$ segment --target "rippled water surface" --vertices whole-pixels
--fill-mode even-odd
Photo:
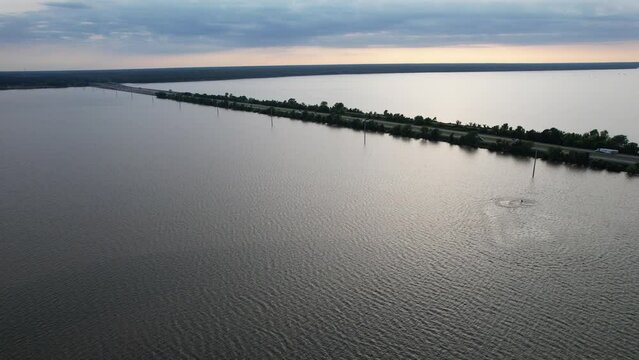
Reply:
[[[281,119],[246,113],[216,109],[99,90],[0,91],[0,359],[105,358],[389,358],[592,358],[634,358],[639,347],[639,180],[619,174],[538,163],[535,180],[531,180],[532,161],[449,145],[368,134],[366,147],[361,132]]]
[[[264,99],[286,100],[292,98],[311,104],[327,101],[331,104],[337,102],[366,111],[401,113],[411,116],[419,115],[437,117],[440,121],[485,124],[492,126],[507,123],[514,127],[520,125],[527,129],[541,130],[554,127],[567,131],[581,133],[595,129],[606,129],[615,134],[626,134],[632,141],[639,142],[639,122],[636,115],[639,111],[639,70],[592,70],[584,71],[444,73],[381,74],[320,76],[151,84],[147,86],[158,89],[216,94],[230,93]]]

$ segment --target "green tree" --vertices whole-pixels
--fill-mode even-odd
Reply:
[[[637,143],[633,142],[630,143],[629,143],[623,148],[623,152],[627,154],[637,155],[639,150],[639,147]]]
[[[339,102],[337,103],[335,103],[331,109],[331,112],[338,113],[340,114],[344,112],[345,111],[345,107],[343,103]]]
[[[563,153],[561,149],[556,147],[552,147],[547,150],[546,155],[548,160],[554,162],[559,162],[563,161]]]
[[[565,159],[568,163],[570,163],[584,166],[588,164],[589,160],[589,153],[581,151],[569,151],[569,152]]]
[[[459,140],[460,144],[469,146],[476,147],[478,146],[481,140],[477,132],[475,131],[471,131],[461,136]]]
[[[517,138],[522,139],[525,137],[526,132],[524,128],[520,126],[516,126],[518,127],[514,130],[514,132],[513,136]]]
[[[402,125],[401,128],[400,132],[401,136],[406,137],[411,137],[414,135],[412,130],[412,126],[409,124],[404,124],[406,125]]]
[[[436,141],[439,140],[440,136],[441,136],[440,131],[440,130],[435,128],[430,131],[429,139]]]
[[[400,136],[401,134],[401,126],[399,125],[394,125],[389,131],[390,134],[394,136]]]
[[[628,142],[627,136],[623,135],[617,135],[613,137],[612,137],[609,142],[610,146],[614,148],[623,148]]]
[[[429,139],[429,131],[428,127],[424,126],[423,125],[420,129],[420,134],[421,138],[425,139]]]

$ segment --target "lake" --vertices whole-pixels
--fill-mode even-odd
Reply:
[[[365,146],[362,132],[253,114],[160,100],[149,97],[88,88],[0,92],[0,359],[112,358],[274,358],[455,358],[478,359],[511,358],[633,358],[639,346],[639,179],[620,174],[538,162],[535,179],[531,179],[532,160],[420,140],[404,140],[380,134],[368,134]],[[414,90],[394,94],[376,106],[408,113],[420,111],[417,103],[402,109],[404,98],[415,99]],[[348,88],[331,96],[352,106],[366,107],[373,97],[358,99]],[[249,90],[270,82],[295,83],[294,78],[227,82]],[[295,96],[308,102],[316,99],[311,86]],[[541,106],[531,106],[531,113],[548,111]],[[470,91],[459,83],[461,99]],[[512,93],[513,103],[527,103]],[[270,97],[286,96],[276,88]],[[425,85],[423,95],[437,93]]]
[[[423,73],[315,76],[153,84],[142,84],[148,87],[157,89],[215,94],[229,93],[263,99],[285,100],[292,98],[310,104],[343,102],[346,106],[368,111],[400,113],[411,116],[437,117],[439,121],[486,124],[492,126],[507,123],[514,127],[520,125],[527,129],[541,130],[553,127],[566,131],[581,133],[596,129],[606,129],[612,134],[626,134],[633,142],[639,142],[639,121],[635,118],[639,111],[639,70],[544,71],[534,72]]]

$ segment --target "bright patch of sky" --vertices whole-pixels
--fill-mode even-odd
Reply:
[[[197,54],[255,49],[310,47],[339,49],[390,48],[426,48],[488,46],[541,46],[546,45],[631,43],[639,41],[639,1],[635,0],[383,0],[354,1],[320,0],[313,1],[291,0],[254,1],[240,0],[200,1],[141,0],[137,1],[111,0],[38,1],[26,0],[0,0],[0,56],[4,47],[79,47],[127,56]]]

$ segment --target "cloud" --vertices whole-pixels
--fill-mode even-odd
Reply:
[[[73,9],[87,9],[91,7],[89,5],[79,2],[44,2],[43,4],[48,7],[54,8]]]
[[[40,9],[44,6],[40,2],[40,0],[22,0],[18,1],[12,0],[0,0],[0,14],[16,14]]]
[[[292,1],[276,0],[260,2],[244,0],[190,1],[146,0],[133,2],[121,0],[93,0],[90,6],[82,2],[46,2],[43,9],[16,14],[0,14],[0,44],[57,44],[61,45],[96,44],[111,52],[134,54],[160,54],[201,53],[236,49],[299,46],[345,48],[473,46],[487,44],[528,45],[622,42],[639,40],[639,2],[632,0],[609,0],[605,2],[592,0],[425,0],[387,0],[343,2],[335,0],[313,1]]]

